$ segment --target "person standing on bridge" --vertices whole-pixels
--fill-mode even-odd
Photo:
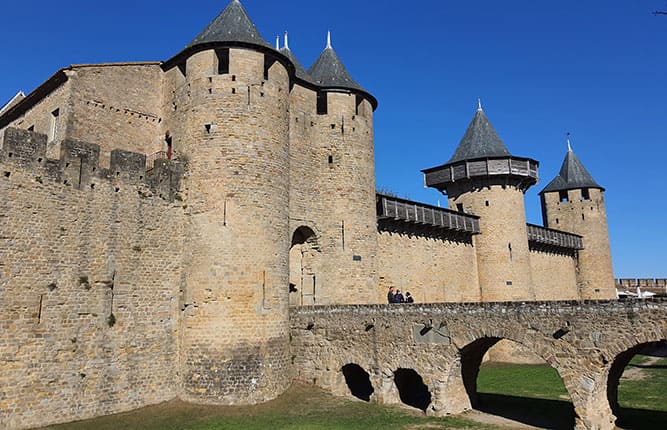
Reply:
[[[397,303],[396,298],[396,294],[395,289],[392,285],[392,287],[389,287],[389,290],[387,296],[388,303],[392,304],[393,303]]]

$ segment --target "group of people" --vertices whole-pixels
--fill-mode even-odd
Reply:
[[[414,300],[410,293],[411,292],[406,292],[405,297],[401,291],[393,287],[389,287],[388,296],[387,294],[388,303],[414,303]]]

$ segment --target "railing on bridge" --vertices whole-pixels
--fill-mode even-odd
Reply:
[[[429,205],[389,196],[381,194],[377,194],[377,213],[378,219],[390,219],[428,226],[476,234],[480,233],[479,217]]]
[[[580,250],[584,249],[582,237],[574,234],[547,228],[531,224],[527,224],[529,243],[573,250]]]
[[[146,172],[150,171],[154,168],[155,162],[156,160],[161,159],[167,159],[165,160],[171,159],[170,154],[166,151],[159,151],[155,153],[147,156],[146,159]]]

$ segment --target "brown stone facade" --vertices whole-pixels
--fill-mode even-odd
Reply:
[[[480,231],[439,227],[397,219],[377,219],[374,158],[374,98],[362,90],[329,87],[298,79],[290,59],[268,47],[247,42],[189,47],[168,62],[76,65],[63,69],[0,117],[0,297],[5,309],[0,318],[0,427],[14,430],[120,412],[178,397],[194,402],[237,405],[261,403],[282,394],[295,375],[319,378],[320,383],[340,393],[338,358],[364,363],[370,356],[360,343],[368,341],[386,351],[393,345],[382,330],[398,323],[407,336],[419,317],[412,309],[404,317],[381,309],[389,285],[411,292],[417,302],[472,302],[492,321],[508,309],[479,302],[610,298],[613,287],[603,196],[591,190],[591,201],[578,200],[575,190],[568,204],[545,197],[547,226],[583,236],[584,250],[531,246],[526,227],[523,188],[496,182],[450,194],[450,208],[478,216]],[[349,352],[335,358],[322,346],[329,331],[305,333],[300,329],[312,314],[317,326],[330,323],[323,310],[294,310],[310,305],[359,305],[332,310],[351,319],[340,326],[360,335]],[[438,352],[420,365],[440,397],[447,389],[460,394],[465,387],[449,383],[458,352],[452,345],[411,345],[415,353]],[[541,338],[508,337],[539,349],[538,355],[549,358],[553,345]],[[415,366],[417,356],[386,357],[388,368]],[[434,410],[462,411],[470,402],[461,396],[455,403],[438,401]],[[452,325],[477,322],[452,304]],[[392,388],[377,369],[382,396],[391,399]],[[369,330],[349,325],[362,318]],[[559,308],[546,305],[554,322]],[[566,343],[565,354],[579,352]]]

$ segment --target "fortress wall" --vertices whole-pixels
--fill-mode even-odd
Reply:
[[[123,65],[74,66],[70,79],[72,88],[70,105],[71,115],[68,119],[67,137],[74,139],[92,142],[101,142],[101,165],[109,166],[110,151],[116,148],[149,155],[164,149],[164,134],[161,130],[162,122],[162,70],[158,64],[127,64]]]
[[[317,114],[317,92],[295,85],[290,93],[290,233],[302,226],[312,229],[317,236],[313,242],[300,249],[293,248],[290,256],[291,282],[297,286],[290,298],[290,304],[374,303],[382,300],[382,294],[376,286],[377,229],[376,225],[372,106],[364,99],[358,106],[355,94],[327,92],[327,114]]]
[[[248,404],[261,403],[277,396],[289,386],[288,271],[289,234],[288,228],[289,178],[289,144],[288,139],[289,75],[281,62],[272,62],[265,77],[265,53],[239,48],[229,48],[229,73],[218,73],[215,51],[199,51],[187,59],[185,81],[177,66],[168,71],[167,91],[175,108],[167,118],[177,156],[188,158],[188,175],[184,180],[184,203],[188,205],[187,266],[184,276],[185,300],[182,366],[185,398],[199,403]]]
[[[416,233],[398,225],[391,229],[381,227],[378,234],[379,254],[378,260],[380,285],[385,293],[390,285],[398,288],[405,294],[408,290],[418,303],[436,302],[480,302],[480,294],[476,262],[475,248],[470,237],[458,237],[453,233],[443,233],[428,235]]]
[[[58,131],[54,139],[50,140],[47,144],[47,155],[51,158],[58,159],[60,152],[60,143],[68,132],[68,119],[71,115],[72,108],[70,103],[72,87],[71,81],[67,80],[52,92],[37,103],[17,119],[8,124],[8,126],[0,131],[0,146],[4,140],[3,136],[6,129],[12,127],[20,128],[26,130],[34,125],[34,131],[38,133],[49,134],[52,126],[52,113],[57,109],[59,110]]]
[[[577,300],[581,299],[577,286],[576,275],[577,269],[576,265],[577,261],[576,256],[543,251],[531,250],[530,255],[530,262],[532,277],[535,287],[536,299],[544,301],[555,300]]]
[[[583,299],[612,299],[616,297],[615,287],[604,197],[604,193],[600,189],[592,188],[589,192],[589,196],[585,199],[580,188],[567,191],[567,200],[562,202],[558,192],[551,192],[542,194],[542,202],[545,225],[550,228],[560,229],[583,236],[584,249],[579,252],[577,277],[579,293]]]
[[[183,222],[181,203],[172,204],[153,196],[154,192],[142,182],[133,182],[131,173],[117,164],[119,176],[97,169],[95,175],[83,176],[85,183],[72,179],[66,186],[67,169],[56,160],[42,160],[46,136],[8,131],[0,162],[0,299],[3,306],[0,323],[0,428],[20,429],[99,416],[133,409],[171,399],[179,393],[178,346],[179,291],[182,270]],[[13,148],[10,158],[7,148]]]

